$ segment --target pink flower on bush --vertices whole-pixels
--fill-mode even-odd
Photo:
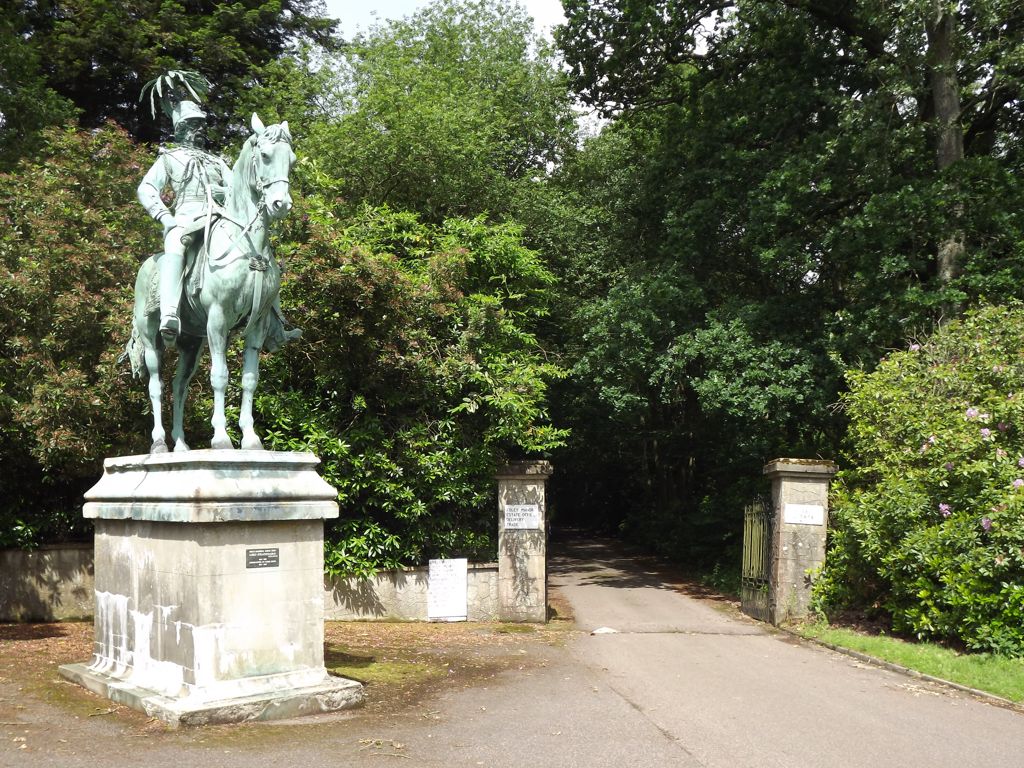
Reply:
[[[1024,479],[1018,478],[1013,481],[1013,486],[1016,490],[1024,487]]]
[[[997,429],[1001,432],[1005,432],[1009,429],[1008,424],[1007,424],[1003,422],[998,422],[996,426],[997,426]]]
[[[992,527],[992,521],[988,516],[981,518],[981,526],[985,532],[989,532]]]
[[[954,468],[954,464],[951,462],[946,462],[944,466],[944,468],[948,471],[952,471]]]
[[[1024,457],[1020,457],[1017,462],[1019,467],[1024,468]]]
[[[979,431],[983,439],[987,440],[991,439],[992,433],[991,429],[987,428],[983,428]]]
[[[947,503],[939,503],[938,508],[943,517],[946,518],[950,517],[951,513],[951,506]]]
[[[913,352],[919,351],[921,348],[920,344],[914,343],[909,346],[909,350]]]
[[[978,418],[980,412],[975,408],[971,407],[966,410],[965,414],[965,418],[969,420],[974,420]]]

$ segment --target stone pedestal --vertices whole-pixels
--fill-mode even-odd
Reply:
[[[772,540],[769,598],[769,620],[776,625],[802,619],[807,615],[811,591],[811,574],[824,563],[828,517],[828,495],[830,479],[839,468],[832,462],[793,459],[777,459],[764,466],[764,474],[772,481],[772,506],[775,523]]]
[[[319,460],[311,454],[252,451],[193,451],[107,459],[102,480],[86,494],[85,517],[95,520],[95,641],[92,662],[61,667],[62,675],[98,693],[176,725],[280,718],[339,709],[361,702],[361,684],[327,675],[323,658],[323,519],[337,516],[336,492],[314,471]]]
[[[521,461],[509,465],[497,473],[499,510],[498,583],[499,619],[506,622],[547,622],[546,561],[546,513],[545,492],[546,482],[554,470],[548,461]]]

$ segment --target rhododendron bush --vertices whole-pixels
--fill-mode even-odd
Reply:
[[[1024,655],[1024,305],[983,308],[941,328],[928,339],[888,355],[872,373],[848,373],[850,392],[842,399],[850,419],[849,452],[835,487],[828,562],[816,588],[819,607],[827,614],[855,607],[889,616],[895,631],[963,646],[972,650]]]

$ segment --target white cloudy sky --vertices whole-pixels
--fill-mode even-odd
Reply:
[[[389,19],[397,19],[410,15],[420,8],[429,4],[429,0],[325,0],[328,14],[341,20],[343,35],[351,35],[360,30],[367,30],[373,23]],[[553,26],[564,21],[560,0],[518,0],[533,18],[539,31],[546,32]]]

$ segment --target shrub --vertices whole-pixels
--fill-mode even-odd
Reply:
[[[816,588],[818,604],[827,613],[849,608],[888,612],[894,631],[965,646],[972,650],[1024,656],[1024,306],[1016,304],[983,308],[939,329],[928,339],[887,356],[873,373],[849,372],[850,391],[843,399],[850,421],[850,451],[836,485],[828,561]]]
[[[482,219],[449,219],[441,225],[424,224],[414,214],[369,206],[350,219],[313,194],[302,202],[280,246],[289,267],[283,299],[291,321],[305,330],[301,341],[268,358],[257,400],[267,448],[314,451],[323,461],[323,475],[338,489],[342,517],[328,532],[327,571],[346,574],[419,563],[433,556],[494,557],[496,549],[495,469],[506,457],[542,453],[560,445],[565,433],[549,424],[546,409],[547,383],[562,374],[546,357],[534,335],[534,326],[545,313],[551,276],[535,253],[523,247],[518,227],[486,224]]]
[[[122,129],[111,126],[92,131],[54,129],[46,133],[43,160],[23,163],[13,172],[0,174],[0,498],[0,546],[33,544],[83,535],[89,530],[81,523],[81,494],[100,477],[103,457],[133,451],[147,430],[145,389],[134,385],[126,368],[118,368],[115,362],[130,332],[132,294],[135,272],[142,257],[158,245],[159,231],[134,200],[134,188],[151,158],[148,151],[134,146]]]

